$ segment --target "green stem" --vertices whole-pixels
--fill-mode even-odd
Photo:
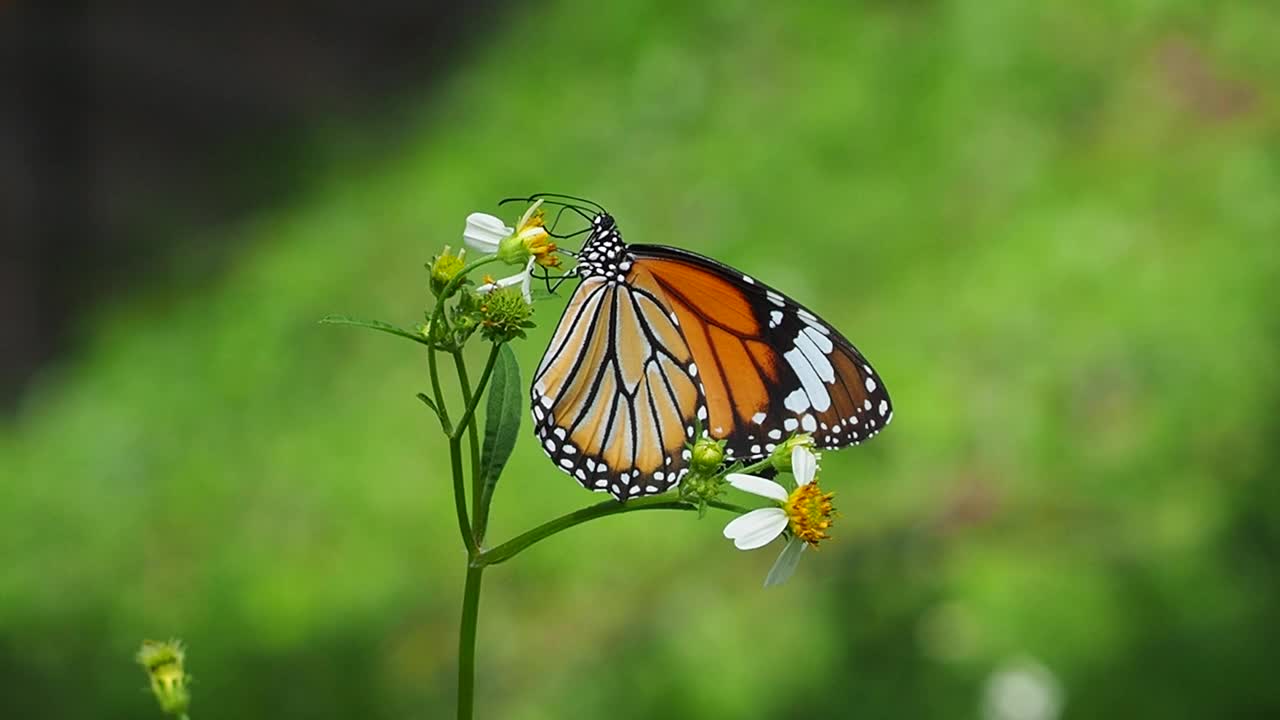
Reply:
[[[698,510],[698,506],[694,503],[676,498],[670,494],[650,496],[622,503],[615,500],[609,500],[576,511],[554,519],[532,529],[509,541],[481,553],[472,563],[482,566],[492,565],[504,562],[536,543],[571,527],[598,518],[635,511],[668,509],[673,510]],[[740,514],[747,512],[747,508],[718,501],[710,501],[708,506]]]
[[[464,428],[468,435],[468,448],[470,457],[472,493],[471,506],[472,519],[471,526],[473,539],[475,535],[474,515],[477,511],[479,499],[478,482],[479,448],[477,431],[473,418],[475,403],[483,391],[483,384],[487,381],[487,377],[482,377],[482,383],[473,396],[465,361],[460,348],[452,351],[465,410],[450,438],[460,438]]]
[[[478,554],[478,550],[468,517],[466,501],[466,494],[460,438],[451,437],[449,442],[455,506],[460,532],[468,553],[468,559],[474,559]]]
[[[456,293],[469,272],[486,264],[499,261],[496,255],[491,255],[476,260],[464,266],[445,287],[439,294],[428,327],[435,328],[443,322],[445,307],[448,299]],[[453,427],[450,423],[444,401],[442,389],[439,382],[435,343],[428,343],[429,367],[435,400],[444,432],[450,436],[454,433]],[[434,335],[432,330],[427,331]]]
[[[439,378],[438,366],[434,346],[428,346],[428,358],[429,370],[436,410],[441,423],[442,430],[448,435],[452,435],[452,426],[450,422],[447,407],[444,400],[443,393]]]
[[[463,426],[467,428],[470,451],[472,490],[472,532],[477,548],[482,544],[487,524],[489,498],[483,490],[480,473],[480,448],[478,437],[477,423],[474,418],[475,412],[489,382],[499,354],[500,344],[494,342],[474,394],[470,390],[464,363],[460,352],[455,352],[455,358],[461,383],[468,398],[468,403],[455,434],[460,433]]]
[[[458,661],[457,716],[458,720],[471,720],[473,713],[475,650],[482,574],[484,567],[469,565],[467,569],[464,590],[462,615],[459,640]]]
[[[492,347],[474,395],[470,395],[469,385],[464,363],[460,351],[455,351],[454,355],[458,368],[458,372],[465,394],[470,396],[469,401],[464,413],[459,421],[459,427],[455,429],[455,434],[460,434],[461,426],[470,424],[496,363],[500,347],[499,343],[494,343]]]

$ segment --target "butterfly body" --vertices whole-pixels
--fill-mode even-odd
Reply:
[[[621,500],[670,490],[688,473],[689,445],[698,429],[725,442],[726,457],[747,462],[768,456],[777,445],[796,432],[811,433],[818,447],[832,449],[860,443],[876,434],[892,418],[892,409],[880,379],[849,341],[807,309],[776,290],[709,258],[667,246],[625,244],[611,216],[596,214],[573,273],[583,279],[574,292],[535,375],[531,392],[535,431],[542,446],[559,467],[589,489],[606,492]]]

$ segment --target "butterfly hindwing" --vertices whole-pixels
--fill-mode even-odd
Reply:
[[[544,449],[560,468],[591,490],[609,492],[620,500],[664,491],[676,485],[687,471],[686,442],[690,439],[698,413],[706,414],[703,387],[690,372],[693,356],[670,315],[650,296],[619,283],[591,276],[578,285],[533,379],[532,400],[536,434]]]

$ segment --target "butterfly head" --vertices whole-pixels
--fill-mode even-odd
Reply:
[[[578,254],[578,264],[573,272],[584,278],[599,277],[609,280],[622,281],[631,264],[631,260],[614,220],[608,213],[601,211],[593,217],[591,230],[587,240]]]

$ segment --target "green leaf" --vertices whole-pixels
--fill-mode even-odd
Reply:
[[[416,397],[434,412],[438,416],[440,415],[439,410],[432,399],[424,393],[418,392]]]
[[[480,476],[483,488],[481,502],[487,507],[499,477],[510,456],[518,437],[522,418],[525,412],[525,394],[521,381],[518,363],[510,347],[504,344],[500,348],[489,383],[484,436],[480,466]]]
[[[320,324],[348,325],[370,329],[406,338],[425,345],[430,344],[422,334],[380,321],[366,320],[337,315],[329,315],[320,320]]]

